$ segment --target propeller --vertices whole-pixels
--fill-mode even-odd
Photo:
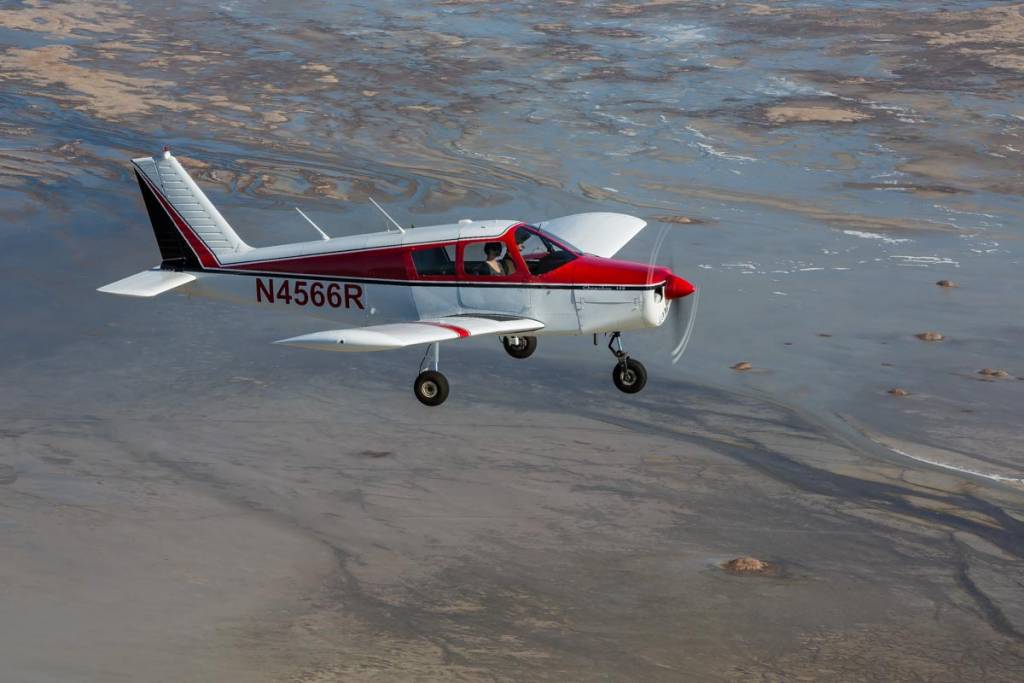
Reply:
[[[665,289],[665,296],[670,301],[665,322],[671,331],[674,344],[670,351],[671,364],[677,364],[685,352],[693,331],[699,300],[699,292],[688,283],[675,275],[674,258],[670,257],[668,267],[671,273]],[[663,225],[655,241],[649,263],[649,278],[653,274],[660,251],[670,230],[668,226]]]

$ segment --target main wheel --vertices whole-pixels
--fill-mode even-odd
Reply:
[[[511,356],[518,359],[523,359],[527,358],[533,354],[537,347],[537,338],[533,336],[517,336],[511,337],[507,336],[502,338],[502,343],[507,353]]]
[[[446,378],[441,372],[430,370],[419,373],[414,383],[414,392],[417,399],[426,406],[437,406],[443,403],[447,399],[449,392],[449,384]]]
[[[643,389],[647,380],[647,374],[644,365],[638,361],[631,358],[622,363],[617,363],[613,369],[613,381],[615,385],[620,391],[630,394],[637,393]]]

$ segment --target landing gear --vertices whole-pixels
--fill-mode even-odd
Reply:
[[[530,357],[535,351],[537,347],[537,338],[533,336],[507,336],[502,338],[502,343],[507,353],[514,358],[523,359]]]
[[[612,375],[614,384],[620,391],[630,394],[638,393],[646,386],[647,374],[644,365],[631,357],[622,349],[621,332],[613,332],[608,347],[618,361],[613,369]]]
[[[420,371],[414,382],[414,393],[417,399],[423,404],[431,407],[441,405],[447,398],[449,394],[449,384],[447,378],[438,370],[439,360],[439,344],[435,342],[429,346],[420,365]]]
[[[414,392],[418,400],[426,406],[437,406],[441,404],[447,399],[449,392],[449,384],[445,376],[438,371],[426,370],[418,375],[414,383]]]

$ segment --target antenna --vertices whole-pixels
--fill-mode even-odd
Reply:
[[[391,217],[373,198],[368,196],[369,201],[403,234],[405,233],[405,229],[402,228],[400,224]]]
[[[294,207],[297,212],[315,229],[321,236],[324,241],[331,239],[327,234],[298,207]]]

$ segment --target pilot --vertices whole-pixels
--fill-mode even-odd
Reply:
[[[532,234],[524,228],[518,228],[515,234],[515,239],[517,251],[521,253],[522,247]],[[502,265],[506,274],[511,274],[515,273],[517,269],[515,261],[511,254],[510,249],[502,261]]]
[[[503,249],[503,244],[500,242],[491,242],[484,245],[484,250],[486,258],[485,263],[487,267],[485,271],[487,275],[505,275],[506,273],[504,266],[504,262],[499,260]]]

